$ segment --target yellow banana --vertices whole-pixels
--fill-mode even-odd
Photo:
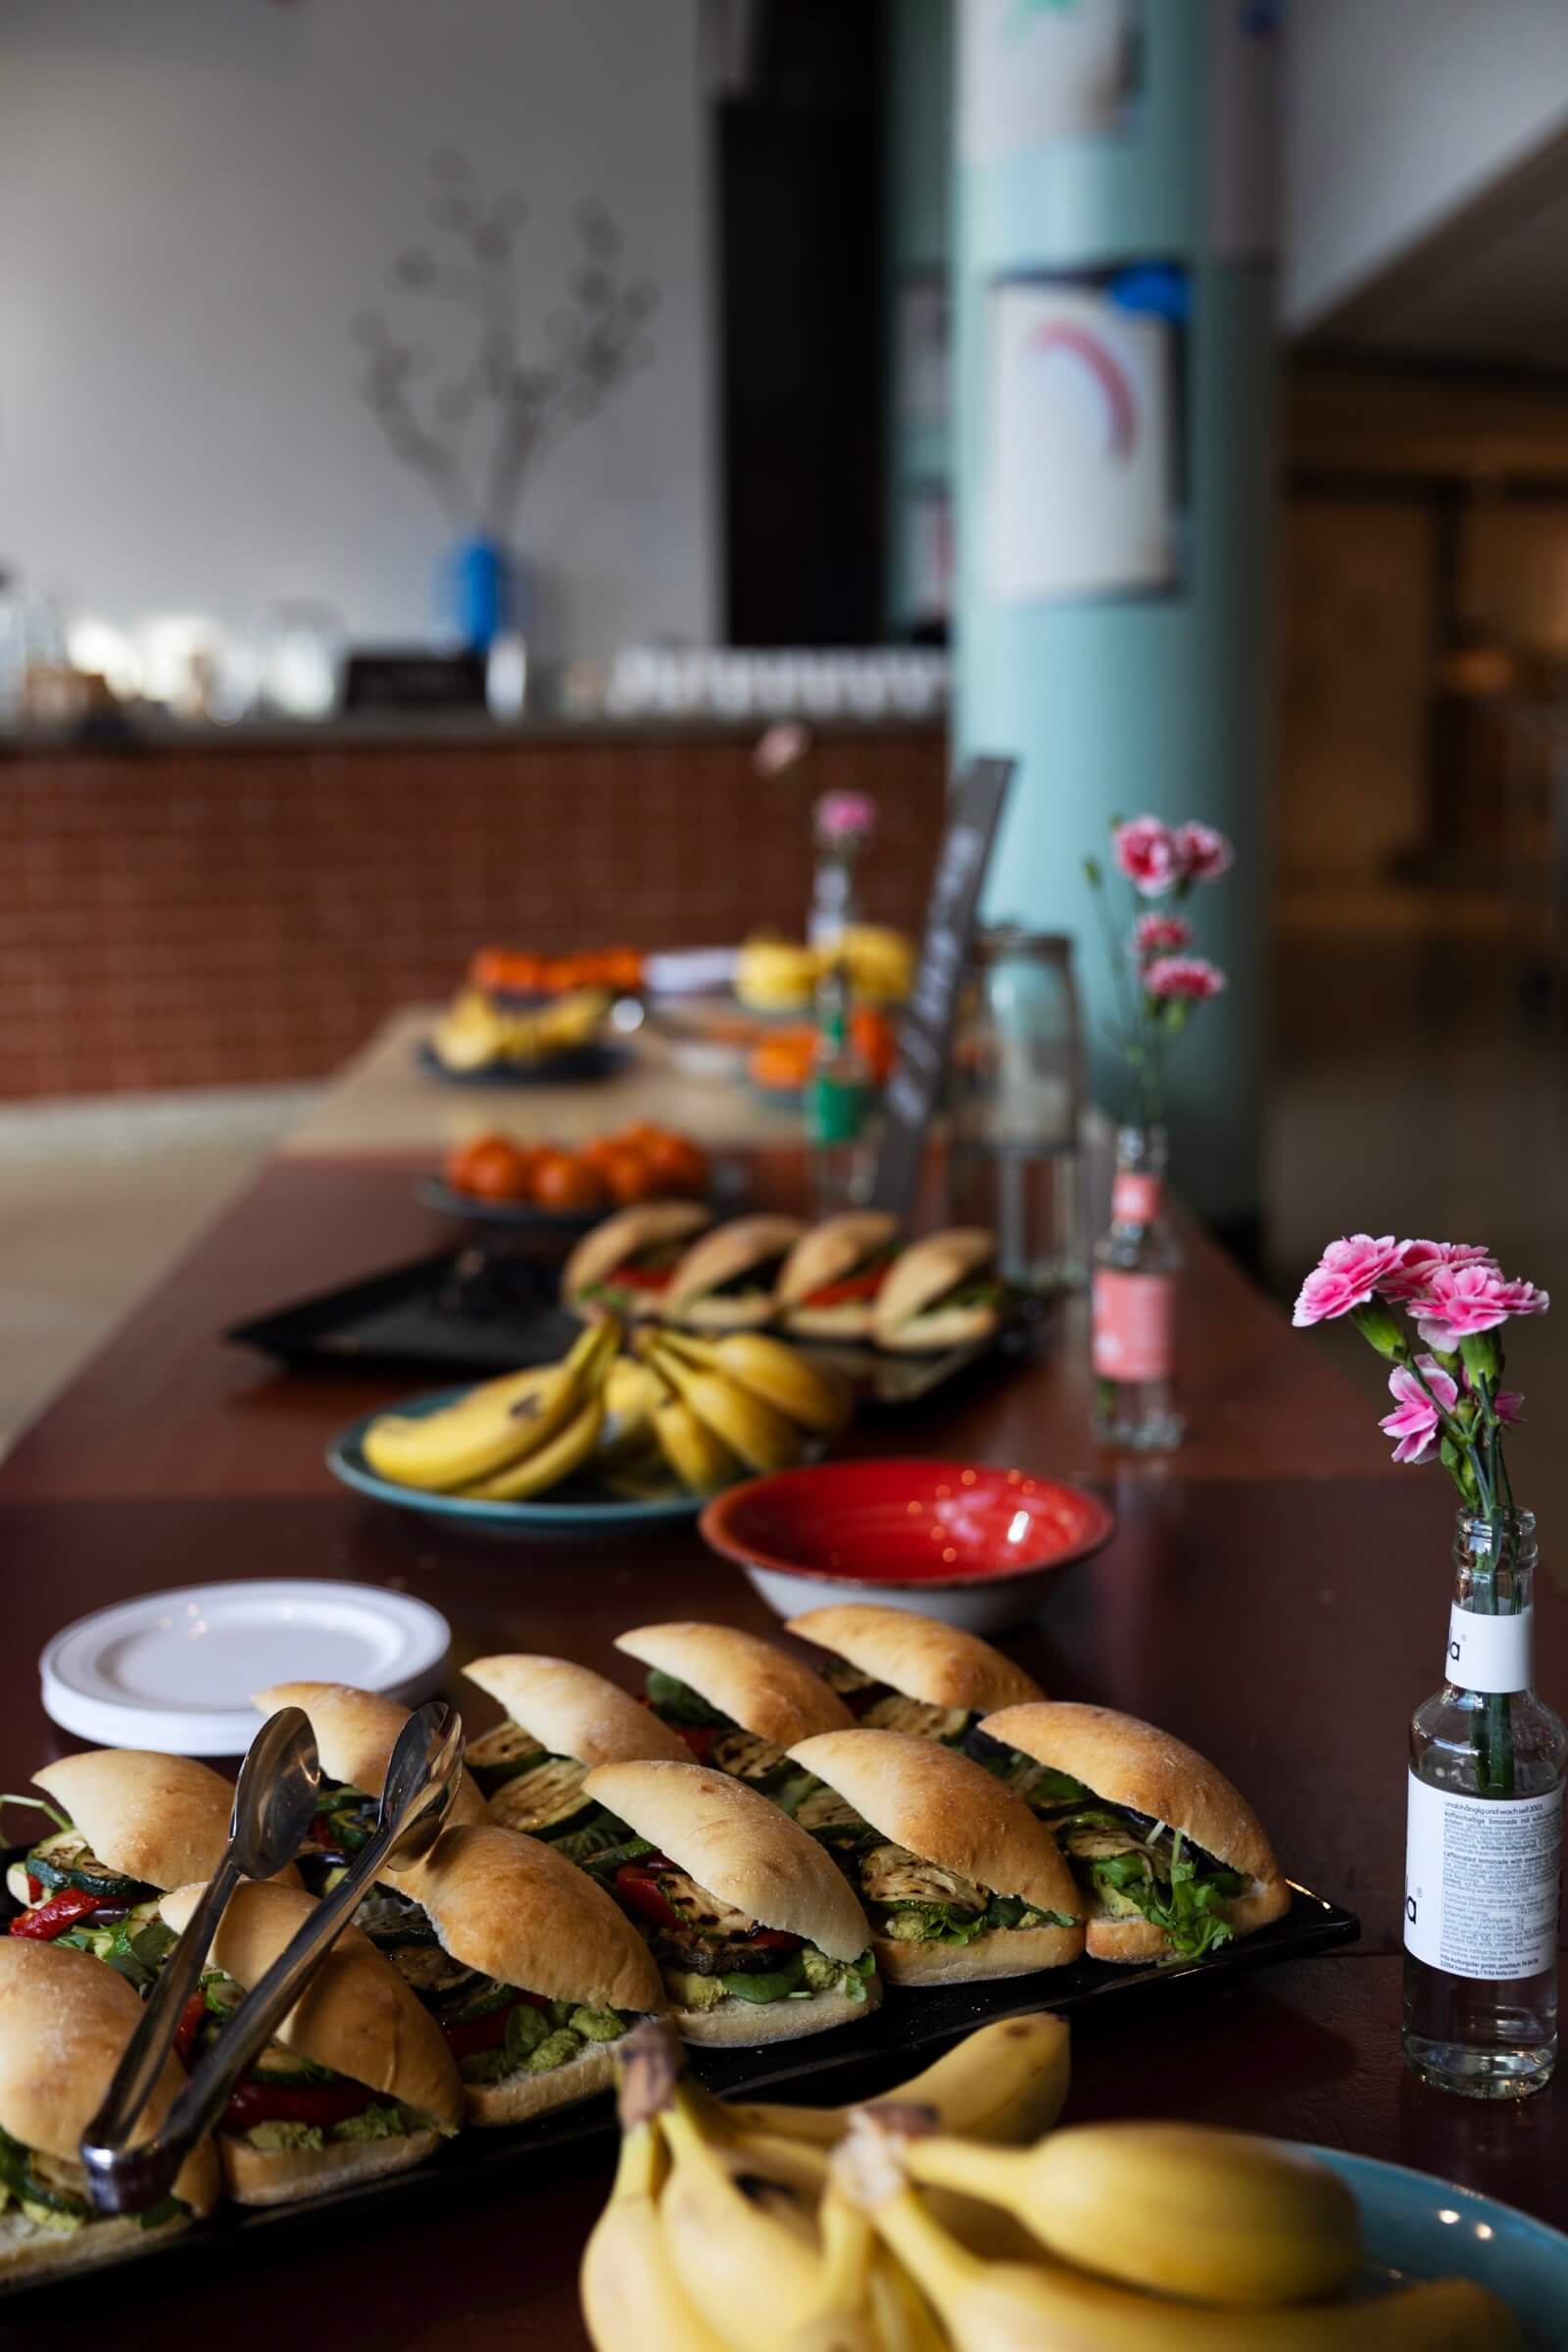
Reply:
[[[1258,2352],[1265,2344],[1270,2352],[1505,2352],[1520,2342],[1517,2327],[1498,2300],[1467,2281],[1437,2281],[1370,2299],[1256,2311],[1181,2302],[1131,2290],[1045,2259],[1035,2264],[988,2263],[965,2251],[933,2218],[911,2186],[870,2182],[858,2174],[850,2193],[869,2193],[873,2226],[933,2305],[958,2352]],[[1138,2231],[1138,2215],[1130,2210],[1121,2219],[1130,2235]]]
[[[802,1457],[802,1443],[794,1425],[772,1407],[724,1375],[699,1369],[678,1358],[666,1346],[655,1345],[650,1359],[693,1412],[747,1468],[760,1473],[793,1467]]]
[[[784,2339],[783,2352],[886,2352],[870,2302],[870,2269],[876,2241],[867,2218],[831,2186],[823,2196],[817,2215],[821,2243],[817,2311]]]
[[[708,1342],[685,1335],[669,1335],[670,1349],[694,1364],[732,1379],[800,1427],[829,1438],[840,1434],[853,1414],[854,1397],[848,1383],[822,1369],[785,1342],[762,1332],[735,1332]]]
[[[606,1457],[619,1462],[656,1448],[652,1418],[654,1408],[666,1392],[650,1366],[631,1356],[618,1353],[609,1366],[605,1383],[606,1412],[612,1426],[607,1435]]]
[[[982,2199],[1014,2215],[1053,2253],[1081,2267],[1154,2292],[1244,2306],[1286,2304],[1333,2294],[1357,2274],[1363,2260],[1355,2198],[1336,2173],[1253,2136],[1194,2126],[1155,2123],[1078,2126],[1026,2150],[1001,2149],[947,2135],[910,2138],[903,2150],[903,2164],[909,2180]]]
[[[682,1398],[670,1393],[654,1410],[654,1429],[664,1459],[686,1491],[699,1495],[712,1494],[744,1477],[744,1467],[727,1446],[698,1416]]]
[[[711,2129],[703,2105],[683,2082],[660,2118],[672,2164],[659,2206],[664,2247],[685,2293],[732,2352],[771,2352],[819,2314],[821,2251],[812,2196],[757,2173],[754,2156]]]
[[[667,2168],[657,2124],[648,2120],[624,2132],[611,2198],[587,2241],[578,2280],[584,2325],[598,2352],[727,2352],[724,2343],[685,2296],[665,2252],[658,2215],[658,2198]]]
[[[542,1448],[570,1421],[610,1341],[611,1325],[590,1323],[562,1363],[535,1367],[479,1385],[438,1411],[420,1417],[384,1413],[369,1425],[364,1441],[365,1457],[378,1474],[395,1482],[440,1492],[472,1485]]]
[[[867,2300],[881,2352],[948,2352],[949,2338],[926,2299],[888,2248],[879,2241],[872,2252],[867,2280]]]
[[[581,1469],[594,1453],[603,1430],[605,1414],[602,1396],[597,1392],[589,1395],[566,1424],[549,1444],[492,1477],[464,1487],[460,1492],[468,1498],[490,1501],[515,1500],[546,1493]]]
[[[982,2027],[885,2097],[933,2109],[943,2131],[997,2143],[1033,2141],[1054,2124],[1065,2100],[1069,2083],[1070,2038],[1066,2023],[1045,2011]],[[743,2129],[804,2137],[829,2147],[843,2135],[852,2110],[764,2103],[726,2103],[726,2110]]]

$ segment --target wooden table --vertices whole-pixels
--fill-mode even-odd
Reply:
[[[1082,2118],[1157,2112],[1207,2118],[1419,2164],[1568,2225],[1568,2134],[1561,2092],[1492,2112],[1427,2092],[1402,2073],[1397,2038],[1405,1719],[1438,1677],[1447,1591],[1449,1506],[1445,1480],[1392,1472],[1363,1402],[1202,1238],[1190,1231],[1184,1322],[1191,1440],[1171,1460],[1137,1464],[1097,1454],[1088,1437],[1082,1307],[1065,1311],[1035,1363],[855,1435],[864,1448],[961,1454],[1102,1481],[1121,1515],[1117,1537],[1097,1561],[1063,1571],[1041,1620],[1012,1645],[1053,1693],[1097,1698],[1154,1718],[1211,1754],[1256,1801],[1291,1874],[1360,1910],[1362,1944],[1186,2001],[1180,2014],[1081,2034],[1070,2113]],[[0,1468],[0,1558],[6,1565],[9,1638],[0,1656],[0,1788],[69,1745],[40,1714],[33,1662],[45,1638],[71,1617],[120,1595],[202,1578],[315,1571],[424,1593],[453,1621],[456,1664],[486,1649],[540,1646],[624,1673],[611,1641],[625,1624],[662,1615],[710,1615],[771,1631],[750,1588],[686,1532],[553,1548],[454,1536],[340,1492],[321,1465],[322,1443],[347,1418],[408,1386],[369,1374],[282,1375],[218,1340],[234,1318],[438,1245],[441,1230],[412,1197],[417,1161],[281,1158],[130,1319]],[[598,2177],[525,2184],[504,2202],[400,2225],[395,2241],[344,2245],[330,2232],[276,2256],[264,2293],[205,2267],[193,2281],[162,2268],[110,2289],[142,2342],[194,2331],[235,2348],[276,2344],[280,2309],[401,2347],[577,2346],[575,2261],[606,2183]],[[1540,1677],[1547,1695],[1568,1690],[1568,1636],[1546,1609]],[[56,2343],[59,2323],[43,2304],[0,2320],[6,2343]],[[758,1161],[761,1194],[786,1195],[799,1171],[778,1154]],[[495,1710],[453,1676],[476,1727]]]

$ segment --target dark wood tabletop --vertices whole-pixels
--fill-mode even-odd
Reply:
[[[1149,1463],[1102,1454],[1090,1440],[1082,1307],[1046,1328],[1037,1356],[854,1433],[865,1449],[962,1455],[1095,1482],[1116,1506],[1117,1534],[1098,1559],[1061,1570],[1038,1621],[1007,1643],[1054,1695],[1094,1698],[1154,1719],[1212,1756],[1257,1805],[1289,1874],[1361,1914],[1360,1945],[1182,1999],[1178,2012],[1082,2031],[1074,2052],[1073,2117],[1179,2113],[1420,2165],[1568,2226],[1568,2131],[1559,2089],[1510,2110],[1441,2098],[1403,2074],[1398,2045],[1405,1723],[1441,1675],[1451,1507],[1442,1475],[1393,1472],[1364,1401],[1202,1236],[1189,1230],[1183,1321],[1188,1446]],[[342,1492],[322,1466],[322,1446],[340,1424],[412,1384],[370,1372],[283,1373],[217,1337],[229,1322],[439,1246],[446,1230],[413,1200],[413,1169],[393,1162],[275,1161],[40,1419],[0,1470],[0,1554],[8,1584],[8,1638],[0,1652],[0,1787],[18,1788],[36,1764],[72,1745],[41,1714],[34,1662],[45,1639],[74,1617],[121,1596],[199,1579],[314,1572],[410,1590],[437,1603],[454,1626],[453,1687],[476,1729],[496,1712],[458,1671],[481,1650],[536,1646],[625,1675],[612,1639],[628,1624],[661,1616],[710,1616],[770,1632],[775,1624],[739,1573],[707,1553],[692,1529],[553,1545],[463,1536]],[[275,2341],[279,2284],[295,2311],[411,2347],[580,2346],[573,2278],[581,2241],[606,2186],[600,2174],[520,2185],[481,2208],[400,2218],[394,2250],[319,2237],[270,2254],[269,2295],[252,2299],[228,2277],[160,2262],[126,2290],[145,2341],[190,2328],[239,2348]],[[1548,1697],[1568,1690],[1568,1635],[1544,1607],[1539,1682]],[[54,2341],[59,2322],[22,2302],[0,2318],[5,2342]],[[787,1195],[793,1171],[769,1165],[762,1186]]]

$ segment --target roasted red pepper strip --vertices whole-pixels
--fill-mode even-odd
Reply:
[[[681,1925],[680,1919],[660,1888],[646,1859],[621,1865],[615,1872],[615,1888],[627,1906],[658,1926],[678,1931]]]
[[[239,2133],[264,2121],[287,2121],[326,2127],[360,2114],[376,2100],[374,2092],[352,2081],[273,2086],[261,2078],[240,2082],[231,2095],[221,2119],[221,2129]]]
[[[721,1727],[703,1725],[676,1725],[676,1729],[697,1762],[706,1764],[710,1759],[711,1748]]]
[[[175,2054],[183,2064],[189,2065],[196,2037],[205,2018],[209,2014],[205,1997],[201,1990],[190,1995],[182,2011],[174,2034],[172,2046]]]
[[[20,1914],[11,1921],[9,1934],[44,1940],[52,1940],[82,1920],[91,1916],[104,1907],[106,1898],[80,1889],[67,1887],[36,1908]],[[123,1905],[119,1908],[123,1917]]]
[[[473,2019],[443,2024],[443,2033],[454,2058],[458,2060],[501,2045],[505,2039],[508,2020],[512,2007],[523,2004],[540,2009],[548,2005],[544,1996],[522,1991],[514,2004],[493,2010]]]
[[[891,1270],[891,1260],[861,1273],[825,1286],[810,1294],[802,1303],[810,1308],[827,1307],[847,1303],[872,1300],[877,1297]]]

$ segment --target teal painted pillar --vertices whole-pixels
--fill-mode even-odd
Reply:
[[[1270,164],[1276,12],[1256,0],[959,0],[956,234],[957,541],[956,752],[1013,752],[1021,766],[988,884],[986,914],[1077,935],[1096,1100],[1119,1108],[1118,1064],[1102,1026],[1110,1009],[1105,961],[1080,861],[1102,851],[1112,813],[1204,818],[1233,837],[1238,864],[1225,884],[1194,895],[1200,949],[1228,970],[1230,990],[1201,1013],[1172,1063],[1173,1170],[1179,1190],[1210,1217],[1243,1220],[1258,1211],[1270,636],[1273,362]]]
[[[887,111],[885,192],[886,281],[887,626],[896,640],[927,632],[951,619],[952,479],[951,451],[951,241],[954,0],[895,0],[885,14]]]

